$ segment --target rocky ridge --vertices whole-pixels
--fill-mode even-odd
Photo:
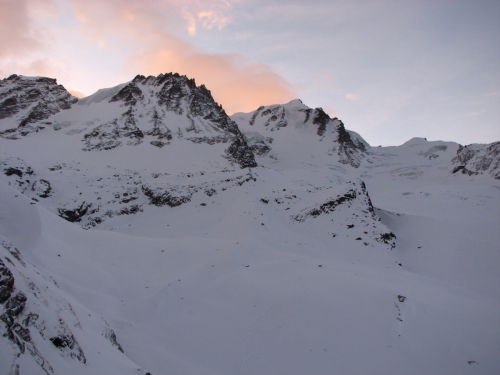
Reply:
[[[267,156],[273,148],[279,153],[280,145],[273,146],[273,132],[286,132],[289,136],[294,134],[299,142],[301,138],[313,138],[315,144],[326,153],[334,157],[339,163],[348,165],[355,168],[359,167],[361,161],[365,156],[365,152],[370,146],[359,136],[346,130],[342,121],[337,118],[332,118],[320,108],[310,108],[305,105],[297,99],[283,105],[262,106],[250,113],[237,113],[232,116],[244,133],[250,148],[259,156]],[[275,136],[283,139],[283,133]],[[274,158],[279,157],[275,153]]]
[[[475,175],[487,173],[496,179],[500,179],[500,142],[495,142],[487,145],[481,144],[473,144],[464,146],[460,145],[457,151],[457,155],[452,160],[453,166],[454,164],[453,174],[458,172],[469,175]]]
[[[50,121],[42,122],[53,115],[63,110],[69,109],[79,100],[72,96],[62,85],[58,85],[56,79],[44,77],[26,77],[13,74],[11,76],[0,81],[0,120],[13,117],[16,128],[0,129],[0,136],[6,138],[13,139],[17,139],[21,136],[25,136],[30,133],[39,131],[52,124]]]
[[[227,115],[222,107],[215,102],[209,90],[203,85],[197,87],[194,80],[175,73],[170,73],[147,77],[139,75],[123,87],[109,99],[109,103],[119,103],[126,109],[119,118],[115,118],[94,128],[91,132],[84,135],[85,150],[109,150],[125,144],[131,146],[141,144],[147,137],[150,144],[161,148],[176,140],[186,140],[197,144],[204,143],[213,145],[219,143],[228,144],[225,153],[225,157],[242,168],[255,167],[256,163],[254,157],[238,127]]]
[[[0,236],[0,305],[2,309],[0,316],[0,320],[3,324],[3,335],[10,344],[8,350],[12,352],[11,363],[2,365],[10,367],[12,373],[17,375],[20,371],[20,362],[32,362],[35,368],[47,375],[55,373],[53,367],[47,358],[57,356],[66,357],[75,362],[74,366],[85,366],[87,362],[84,350],[77,340],[78,335],[82,333],[84,329],[75,310],[59,290],[56,282],[49,276],[44,275],[32,265],[25,262],[16,247],[5,238]],[[101,336],[108,341],[109,350],[123,350],[116,340],[116,336],[112,329],[102,320],[93,318],[94,324],[102,330],[102,335],[96,331],[96,340],[101,340]],[[87,328],[87,333],[92,329]]]

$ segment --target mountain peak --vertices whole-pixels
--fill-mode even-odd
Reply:
[[[345,129],[343,122],[336,118],[332,118],[321,108],[311,108],[307,106],[299,99],[295,99],[285,104],[279,105],[260,106],[256,111],[248,113],[235,113],[232,118],[246,135],[251,148],[260,156],[274,159],[279,158],[279,154],[293,154],[298,145],[302,149],[316,149],[342,163],[357,168],[360,164],[368,145],[359,135],[350,133]],[[298,159],[301,154],[297,154]]]
[[[30,77],[13,74],[7,78],[0,81],[0,120],[8,118],[12,118],[18,128],[5,130],[0,128],[0,136],[7,136],[11,138],[16,138],[20,135],[25,135],[45,128],[40,122],[61,111],[69,108],[79,100],[70,94],[62,85],[58,85],[56,79],[45,77]]]

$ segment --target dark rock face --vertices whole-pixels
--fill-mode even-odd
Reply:
[[[59,208],[58,211],[59,216],[70,222],[77,222],[81,221],[81,218],[86,215],[89,209],[92,205],[92,203],[88,203],[84,202],[78,206],[72,209],[66,208]]]
[[[9,184],[23,192],[31,185],[34,178],[34,172],[32,168],[23,160],[19,158],[8,158],[0,163],[0,168],[2,168],[4,174],[9,177]]]
[[[63,110],[68,109],[79,100],[72,96],[66,90],[62,85],[58,85],[55,79],[43,77],[27,77],[13,75],[0,81],[0,119],[8,118],[16,116],[17,128],[7,130],[0,133],[0,136],[12,139],[16,139],[20,136],[26,135],[44,128],[42,125],[32,126],[30,125],[37,123],[50,117],[50,116]]]
[[[173,114],[184,118],[179,119],[181,126],[174,132],[178,139],[183,139],[197,143],[215,144],[220,143],[230,143],[226,157],[243,168],[256,165],[254,158],[235,122],[229,118],[222,107],[214,101],[210,91],[204,85],[196,86],[195,80],[174,73],[146,77],[139,75],[113,95],[108,101],[128,108],[121,116],[102,123],[85,134],[83,139],[85,151],[97,151],[110,150],[124,145],[135,146],[143,143],[144,137],[155,137],[147,143],[159,148],[166,146],[174,139],[174,133],[168,126],[167,118]],[[0,136],[10,139],[15,139],[43,129],[52,122],[41,122],[62,110],[69,108],[79,100],[73,97],[53,79],[40,77],[36,78],[24,77],[14,75],[0,82],[0,119],[15,116],[18,127],[1,131]],[[65,126],[70,126],[69,121],[67,125],[54,124],[54,130],[59,130]],[[146,116],[150,116],[148,127],[143,120]],[[77,128],[77,133],[85,130]],[[17,173],[14,169],[8,173]],[[43,185],[42,181],[36,185]]]
[[[270,126],[271,131],[277,130],[288,125],[288,122],[285,115],[286,113],[285,108],[281,106],[275,106],[267,109],[261,112],[260,116],[266,116],[271,115],[267,120],[264,125],[266,127]]]
[[[37,179],[36,173],[34,171],[25,161],[19,158],[8,158],[1,162],[0,163],[0,170],[4,169],[3,172],[8,178],[8,184],[23,193],[35,199],[34,196],[41,198],[48,198],[52,193],[52,188],[50,182],[45,179]]]
[[[257,133],[245,133],[244,136],[247,143],[250,149],[255,155],[260,156],[265,156],[271,151],[272,147],[273,138],[269,137],[265,137]]]
[[[330,117],[324,112],[322,108],[316,108],[315,110],[314,108],[313,120],[313,124],[318,125],[317,135],[321,136],[325,133],[326,129],[326,124],[330,121]],[[307,112],[306,121],[308,120],[309,114],[311,112]]]
[[[126,105],[135,105],[138,100],[142,100],[143,96],[142,92],[139,87],[138,87],[132,82],[123,88],[115,95],[110,99],[110,102],[114,102],[121,101],[125,102]]]
[[[8,327],[12,326],[14,322],[14,318],[18,316],[23,310],[26,304],[27,298],[25,294],[20,292],[14,296],[9,299],[5,305],[4,309],[4,313],[0,317],[0,318]]]
[[[261,111],[265,108],[264,106],[260,106],[254,113],[251,118],[249,122],[250,125],[254,125],[256,119],[260,112]]]
[[[302,210],[302,212],[297,215],[292,216],[292,220],[303,224],[307,220],[316,219],[321,216],[324,216],[336,211],[339,219],[338,225],[342,226],[346,225],[348,229],[355,231],[363,235],[354,239],[359,241],[366,240],[365,236],[377,242],[389,245],[391,249],[395,247],[395,235],[391,232],[387,232],[387,227],[379,224],[380,220],[375,212],[364,182],[360,181],[358,182],[349,182],[337,188],[339,193],[336,197],[332,197],[325,202]],[[346,224],[346,220],[354,220],[352,213],[353,211],[357,213],[353,216],[357,219],[357,224]],[[346,217],[342,217],[342,210],[348,213]],[[369,243],[365,242],[365,246]],[[336,238],[336,235],[331,236]]]
[[[495,142],[490,144],[473,144],[464,146],[460,145],[457,151],[457,155],[452,160],[452,162],[455,166],[452,172],[456,173],[460,171],[464,174],[471,175],[475,175],[487,173],[496,179],[500,179],[500,142]]]
[[[0,303],[2,303],[9,299],[14,289],[14,278],[11,272],[5,265],[0,258]]]
[[[103,333],[103,336],[107,338],[111,343],[113,345],[117,347],[117,349],[123,353],[124,353],[124,351],[120,344],[118,343],[115,332],[110,328],[108,327],[107,326]]]
[[[83,351],[79,345],[73,334],[69,328],[63,320],[59,318],[58,334],[49,338],[53,345],[60,350],[62,355],[68,356],[81,362],[84,364],[86,363],[86,358]]]
[[[196,143],[216,144],[221,143],[232,143],[225,152],[228,159],[244,168],[257,165],[252,152],[246,143],[235,122],[229,118],[222,107],[214,101],[210,91],[203,85],[197,87],[194,80],[178,74],[169,73],[146,77],[139,75],[134,78],[133,82],[125,86],[108,101],[113,102],[121,102],[129,108],[121,117],[100,125],[84,136],[85,151],[98,150],[109,150],[124,145],[140,145],[145,137],[157,138],[148,142],[152,145],[161,148],[169,144],[174,138],[173,131],[167,126],[165,118],[169,112],[185,118],[184,123],[188,125],[182,130],[178,128],[175,134],[178,139],[183,139]],[[136,109],[145,107],[150,120],[147,122],[153,127],[143,130],[139,128],[139,121],[135,116]]]
[[[391,245],[391,249],[395,247],[395,243],[394,241],[396,238],[395,234],[391,232],[387,232],[389,233],[382,233],[377,239],[377,240],[379,243],[383,243]]]
[[[6,331],[3,335],[17,347],[20,354],[24,354],[26,350],[32,355],[35,360],[46,373],[53,372],[53,370],[37,349],[30,335],[29,329],[18,321],[18,318],[23,311],[26,305],[27,297],[23,292],[19,292],[15,295],[11,296],[14,285],[14,278],[11,272],[0,259],[0,303],[5,303],[3,312],[0,316],[0,320],[5,323]],[[6,248],[6,242],[2,240],[2,245]]]
[[[341,122],[336,126],[336,130],[338,135],[337,141],[339,145],[337,153],[339,157],[339,162],[344,164],[348,164],[356,168],[360,165],[361,161],[364,157],[365,146],[361,143],[355,144],[352,140],[349,134],[346,130],[342,121],[338,120],[337,121]]]
[[[52,188],[50,182],[44,179],[40,179],[40,180],[35,181],[32,186],[32,191],[34,191],[38,196],[42,198],[46,198],[50,196],[52,191]]]
[[[293,217],[293,219],[299,222],[303,222],[309,217],[315,218],[316,217],[323,214],[328,214],[331,212],[335,211],[338,206],[342,205],[354,200],[361,194],[365,198],[367,207],[369,212],[374,216],[373,206],[369,197],[366,191],[366,187],[364,183],[357,184],[352,182],[350,182],[346,185],[346,189],[345,193],[329,200],[326,202]]]
[[[25,264],[18,249],[11,243],[8,241],[4,240],[0,238],[0,245],[8,251],[21,265],[25,266]],[[0,285],[2,285],[1,278],[0,280]],[[1,275],[1,270],[0,273]],[[2,302],[1,300],[0,303]]]
[[[126,144],[134,146],[141,143],[144,136],[143,132],[137,127],[133,110],[132,107],[124,113],[122,115],[121,119],[116,119],[104,124],[100,125],[84,136],[84,142],[86,146],[83,150],[87,151],[96,150],[94,151],[109,150],[117,147],[122,144],[122,140],[126,139]]]
[[[155,187],[147,184],[143,184],[142,189],[143,193],[149,198],[151,204],[158,206],[162,206],[167,205],[171,207],[175,207],[190,201],[193,194],[196,190],[195,188],[187,186],[157,186]]]
[[[353,189],[351,189],[343,195],[335,199],[333,199],[322,204],[318,207],[314,208],[306,214],[310,215],[311,217],[315,217],[327,213],[334,211],[336,207],[347,202],[356,198],[356,191]]]
[[[164,124],[160,115],[155,107],[152,114],[150,123],[154,124],[151,130],[145,132],[145,135],[149,135],[152,136],[157,137],[158,141],[154,141],[150,142],[152,144],[158,147],[162,147],[166,144],[162,140],[168,141],[172,140],[172,133],[170,129]]]
[[[8,295],[1,300],[0,313],[0,340],[8,341],[13,355],[9,358],[4,356],[10,363],[11,373],[31,371],[31,373],[55,374],[54,370],[44,355],[61,356],[74,360],[76,366],[84,366],[87,362],[84,353],[71,329],[83,330],[76,312],[60,292],[54,280],[49,276],[43,275],[43,271],[38,272],[34,265],[25,266],[16,248],[5,238],[0,235],[0,257],[8,261],[10,270],[0,258],[0,289],[8,288]],[[123,352],[114,332],[103,320],[97,320],[103,327],[102,335],[108,339],[111,345]],[[30,367],[23,367],[25,362],[24,355],[32,357]],[[9,368],[9,364],[2,362],[2,368]],[[94,336],[99,339],[100,332],[96,331]],[[17,261],[10,259],[10,255],[14,255]],[[38,372],[33,366],[38,366]],[[1,344],[5,347],[5,342]]]
[[[252,113],[249,121],[249,125],[257,127],[259,132],[276,131],[286,127],[288,132],[298,131],[297,138],[302,137],[301,132],[310,134],[312,129],[317,134],[318,140],[325,143],[331,141],[332,145],[330,149],[324,151],[332,156],[337,155],[340,163],[344,164],[348,164],[355,168],[359,167],[362,160],[365,156],[366,147],[360,135],[351,137],[350,133],[346,130],[343,123],[336,118],[330,118],[328,114],[321,108],[312,109],[305,106],[300,100],[296,100],[284,105],[262,106]],[[251,142],[249,137],[246,137],[252,151],[259,156],[266,155],[271,149],[270,145],[255,137]],[[303,121],[298,120],[303,116]],[[237,122],[239,117],[235,117]],[[288,126],[291,124],[295,126]]]
[[[234,139],[234,140],[226,151],[229,160],[233,161],[238,164],[239,164],[241,168],[250,168],[258,166],[255,160],[254,155],[246,142],[242,136]]]

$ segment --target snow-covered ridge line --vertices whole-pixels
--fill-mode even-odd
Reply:
[[[284,139],[292,138],[303,142],[305,147],[310,147],[312,144],[339,162],[357,168],[360,164],[365,152],[369,147],[368,143],[361,138],[357,133],[347,131],[342,121],[337,118],[331,118],[320,108],[313,109],[308,107],[298,98],[284,105],[276,105],[262,106],[250,113],[235,113],[232,118],[247,136],[250,146],[259,156],[278,157],[277,154],[281,152],[290,152],[284,148],[289,147],[291,139],[284,145]],[[275,131],[277,137],[283,140],[271,146]],[[269,153],[274,147],[275,153]]]

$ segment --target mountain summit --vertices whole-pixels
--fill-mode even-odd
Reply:
[[[365,152],[369,147],[368,143],[361,138],[357,133],[347,131],[342,121],[337,118],[331,118],[320,108],[312,109],[303,104],[301,100],[297,99],[283,105],[276,105],[262,106],[250,113],[235,113],[232,118],[243,132],[251,148],[257,155],[278,158],[280,153],[288,154],[294,149],[306,150],[311,149],[318,150],[331,156],[331,160],[357,168],[365,156]]]

